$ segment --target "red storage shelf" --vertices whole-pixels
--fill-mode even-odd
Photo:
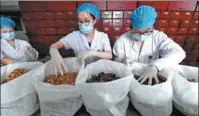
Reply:
[[[72,10],[76,11],[77,6],[76,8],[76,2],[70,1],[48,1],[48,5],[47,8],[48,6],[48,11],[65,11]]]
[[[48,2],[46,1],[20,1],[18,2],[19,4],[20,10],[23,11],[46,11],[47,10],[47,6]]]
[[[124,2],[118,1],[107,1],[107,10],[134,10],[136,8],[137,4],[137,2],[135,1],[122,1]]]
[[[197,1],[173,1],[169,3],[168,10],[172,10],[183,11],[194,11],[196,7]]]
[[[170,2],[162,1],[140,1],[138,4],[139,6],[144,5],[148,5],[153,7],[157,10],[167,10],[168,4]]]

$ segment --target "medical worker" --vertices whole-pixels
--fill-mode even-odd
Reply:
[[[51,60],[49,63],[54,66],[53,67],[51,66],[52,71],[53,70],[59,70],[62,75],[63,73],[61,72],[65,70],[63,63],[62,57],[60,55],[58,51],[58,49],[62,48],[63,47],[66,49],[73,49],[73,50],[75,54],[78,58],[80,63],[82,63],[82,60],[88,56],[94,56],[105,59],[112,59],[112,51],[109,40],[108,35],[95,29],[94,26],[96,23],[100,18],[100,14],[99,9],[94,5],[89,3],[85,3],[81,5],[80,5],[77,10],[78,18],[78,24],[79,30],[71,33],[62,38],[57,42],[51,45],[50,50]],[[64,69],[64,70],[60,70],[63,69]]]
[[[115,60],[121,62],[125,63],[129,66],[130,66],[135,62],[149,64],[149,68],[146,69],[138,80],[141,83],[145,82],[148,78],[148,84],[152,84],[152,79],[155,79],[158,84],[158,80],[156,76],[158,72],[159,71],[163,70],[165,68],[171,67],[180,63],[185,57],[185,53],[183,49],[163,32],[157,30],[153,28],[157,15],[157,14],[154,8],[150,6],[140,6],[133,11],[130,17],[131,25],[132,26],[132,30],[120,36],[116,42],[113,48],[113,52],[116,57]]]
[[[9,18],[3,17],[1,17],[1,52],[1,66],[4,65],[11,64],[17,62],[24,62],[35,61],[38,57],[38,53],[27,41],[21,40],[16,38],[15,30],[14,29],[16,25],[14,21]]]

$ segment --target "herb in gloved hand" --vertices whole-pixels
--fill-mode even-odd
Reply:
[[[152,85],[159,84],[165,82],[166,82],[167,79],[165,77],[158,75],[157,74],[158,84],[155,79],[152,79],[152,84],[150,84],[148,83],[149,79],[147,79],[141,84],[148,85]],[[137,81],[140,77],[141,76],[135,75],[134,76]]]

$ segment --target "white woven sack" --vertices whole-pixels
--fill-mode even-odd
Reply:
[[[32,80],[33,76],[32,76],[35,72],[37,67],[38,67],[44,64],[40,62],[22,62],[24,63],[19,63],[11,64],[1,67],[1,82],[3,81],[5,77],[15,69],[17,69],[21,68],[29,70],[28,72],[17,78],[6,83],[1,85],[1,116],[28,116],[32,115],[35,111],[39,109],[39,105],[38,98],[36,91],[33,84],[32,85]]]
[[[76,83],[80,85],[80,90],[83,102],[85,106],[87,111],[93,116],[126,116],[126,113],[129,101],[127,94],[128,94],[133,77],[133,75],[127,68],[124,64],[119,63],[108,60],[102,59],[88,65],[87,65],[85,69],[82,67],[85,65],[82,65],[81,69],[77,78]],[[110,82],[90,83],[85,83],[88,79],[92,78],[92,75],[97,75],[102,72],[116,74],[117,77],[121,78]]]
[[[182,65],[178,65],[178,66],[171,68],[174,70],[175,74],[172,85],[173,85],[174,96],[173,101],[174,99],[174,106],[180,111],[184,114],[188,116],[198,116],[198,69],[199,71],[198,67],[194,67]],[[197,82],[190,82],[186,79],[193,79]]]
[[[48,74],[48,72],[46,72],[47,64],[45,64],[41,67],[40,67],[35,75],[35,77],[34,84],[37,90],[39,96],[40,104],[41,116],[73,116],[79,109],[82,105],[82,101],[80,97],[80,95],[78,91],[78,86],[74,85],[54,85],[46,83],[43,82],[46,77]],[[76,57],[71,57],[73,58],[66,58],[65,57],[64,62],[69,72],[76,72],[78,73],[80,66],[78,62]]]
[[[136,80],[137,81],[132,81],[131,88],[129,96],[131,101],[135,108],[139,111],[141,115],[146,116],[170,116],[172,112],[172,102],[173,94],[172,87],[171,82],[172,84],[173,73],[171,70],[167,69],[166,69],[158,73],[161,75],[166,78],[167,78],[167,81],[163,83],[154,85],[153,86],[149,85],[145,85],[141,84]],[[133,73],[140,76],[144,69],[148,68],[148,65],[146,64],[138,63],[134,63],[132,67],[130,68]]]

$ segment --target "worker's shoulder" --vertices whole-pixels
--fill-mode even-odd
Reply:
[[[29,42],[27,42],[27,41],[16,38],[16,40],[14,40],[23,45],[25,44],[29,44]]]
[[[131,31],[129,31],[125,33],[120,36],[117,40],[120,41],[126,41],[132,38],[132,34]]]
[[[153,35],[156,36],[168,36],[162,31],[154,29],[153,31]]]

